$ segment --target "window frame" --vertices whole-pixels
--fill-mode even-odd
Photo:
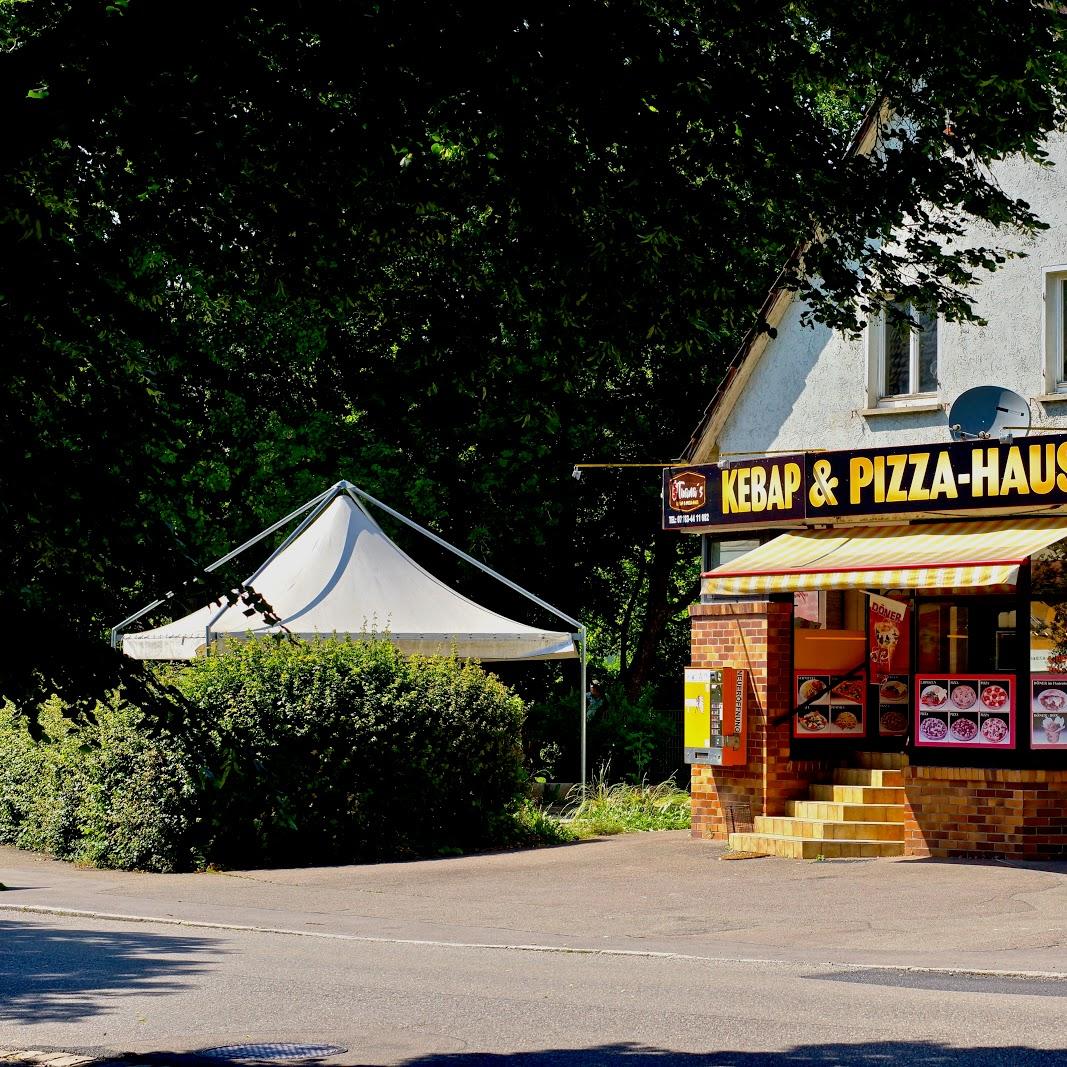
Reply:
[[[1067,318],[1067,263],[1044,267],[1045,283],[1044,299],[1045,303],[1045,329],[1044,334],[1045,366],[1044,370],[1045,388],[1048,394],[1067,393]]]
[[[933,390],[886,394],[886,342],[889,325],[887,314],[883,311],[870,318],[867,329],[868,351],[868,400],[870,407],[888,409],[927,405],[938,396],[940,385],[940,375],[942,336],[940,315],[934,317],[936,327],[935,350],[935,386]],[[909,387],[917,384],[920,373],[920,332],[909,328]],[[914,310],[909,306],[909,314],[915,315]],[[1067,391],[1067,381],[1063,388]]]

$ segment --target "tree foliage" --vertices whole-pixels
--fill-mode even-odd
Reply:
[[[121,670],[101,640],[104,627],[148,595],[186,580],[213,554],[343,474],[378,492],[573,613],[614,618],[628,568],[647,568],[632,674],[650,674],[693,543],[655,532],[657,480],[619,471],[572,483],[576,460],[666,461],[676,454],[777,270],[797,240],[819,235],[787,282],[801,289],[819,319],[845,327],[888,287],[913,303],[967,318],[966,286],[1003,253],[954,240],[974,218],[1031,230],[1040,222],[992,182],[986,165],[1011,152],[1042,158],[1041,137],[1063,120],[1065,69],[1059,8],[1011,0],[945,0],[937,5],[866,0],[740,0],[704,5],[678,0],[555,0],[535,7],[343,2],[188,4],[164,25],[148,0],[0,2],[0,95],[6,124],[0,182],[0,336],[4,337],[0,552],[10,644],[0,668],[0,690],[29,705],[43,691],[90,697]],[[864,108],[879,99],[899,117],[876,153],[860,158],[847,150]]]

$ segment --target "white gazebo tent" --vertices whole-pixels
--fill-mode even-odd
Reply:
[[[407,653],[455,655],[484,662],[581,658],[582,786],[585,782],[586,631],[583,625],[348,482],[342,481],[205,569],[212,572],[303,514],[304,519],[243,585],[259,593],[282,623],[273,625],[242,603],[206,606],[178,620],[150,630],[123,634],[125,629],[174,595],[168,594],[114,626],[111,643],[135,659],[188,660],[236,639],[286,633],[304,641],[340,636],[352,639],[385,638]],[[391,541],[367,511],[364,501],[375,505],[576,628],[576,632],[541,630],[502,616],[470,600],[429,573]]]

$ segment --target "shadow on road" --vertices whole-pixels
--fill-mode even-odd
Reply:
[[[805,1067],[895,1067],[900,1064],[909,1067],[1063,1067],[1067,1060],[1064,1050],[1042,1050],[1024,1046],[957,1048],[923,1040],[849,1044],[810,1044],[772,1053],[716,1050],[700,1053],[683,1053],[665,1049],[625,1043],[577,1049],[551,1049],[513,1054],[457,1053],[424,1056],[404,1061],[404,1067]]]
[[[139,930],[135,932],[105,932],[46,926],[19,920],[0,920],[0,1021],[36,1022],[79,1021],[107,1011],[117,995],[136,993],[154,996],[170,994],[185,988],[186,979],[203,971],[211,958],[224,952],[212,938],[161,935]]]

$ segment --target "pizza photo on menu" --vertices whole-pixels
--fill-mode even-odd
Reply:
[[[981,685],[981,692],[980,697],[982,705],[989,709],[995,710],[1001,708],[1007,703],[1009,694],[1005,687],[996,683],[987,683]]]
[[[931,715],[922,717],[918,731],[922,737],[930,741],[944,741],[948,733],[948,726],[944,717]]]
[[[861,681],[849,679],[841,682],[834,686],[832,690],[832,699],[838,699],[855,703],[862,703],[864,696],[864,685]]]
[[[950,689],[950,701],[953,706],[960,709],[968,709],[974,706],[978,699],[978,694],[974,686],[968,683],[953,683]]]
[[[1008,723],[1002,717],[991,715],[982,716],[981,733],[987,742],[994,744],[1001,744],[1008,740],[1010,731]]]
[[[798,727],[800,732],[818,732],[824,730],[828,724],[828,720],[821,712],[814,710],[810,710],[798,717]]]
[[[962,742],[971,742],[977,737],[979,730],[976,716],[964,715],[955,715],[952,720],[949,732],[954,740]]]

